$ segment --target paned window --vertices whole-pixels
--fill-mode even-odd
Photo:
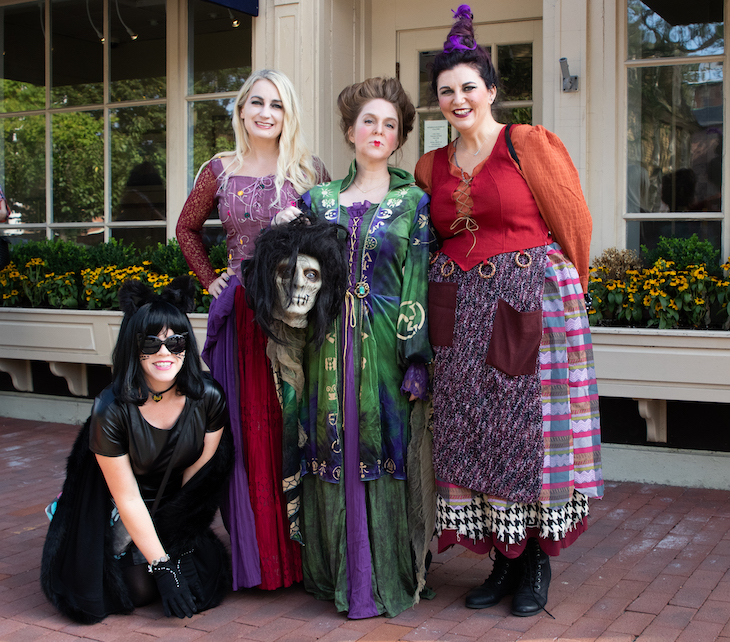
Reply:
[[[627,0],[627,25],[626,75],[627,87],[627,157],[626,194],[627,248],[638,249],[642,244],[652,250],[660,237],[688,237],[696,233],[700,239],[707,239],[718,249],[722,248],[723,220],[723,167],[724,21],[722,0],[699,0],[684,3],[666,2],[659,0]]]
[[[250,70],[252,17],[204,0],[192,0],[169,6],[188,13],[188,32],[175,35],[188,48],[188,57],[180,56],[177,42],[168,42],[168,0],[45,0],[0,6],[0,33],[4,53],[0,64],[0,179],[13,214],[1,233],[16,239],[62,238],[90,245],[115,238],[143,248],[166,240],[168,229],[168,140],[185,140],[189,156],[176,172],[175,184],[184,185],[203,161],[221,148],[231,148],[229,103]],[[170,65],[185,68],[186,83],[171,82],[166,73]],[[168,113],[185,114],[171,123]]]

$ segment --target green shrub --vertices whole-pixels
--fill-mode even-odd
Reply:
[[[133,244],[126,244],[122,241],[112,238],[108,242],[99,244],[88,249],[89,261],[85,267],[96,268],[110,266],[115,266],[121,269],[140,264],[142,260],[140,253]]]
[[[709,273],[717,276],[721,274],[721,269],[718,263],[719,249],[715,249],[709,240],[700,241],[696,234],[688,238],[668,237],[660,236],[659,241],[656,248],[650,251],[642,244],[641,249],[645,265],[654,265],[660,258],[674,263],[675,270],[684,271],[690,266],[696,266],[705,265]]]
[[[146,260],[150,261],[152,267],[156,272],[173,277],[188,274],[189,268],[176,239],[170,239],[167,245],[158,243],[156,248],[148,252],[146,256]]]
[[[87,266],[89,261],[88,248],[70,241],[58,240],[45,240],[41,241],[32,241],[10,245],[11,261],[15,263],[19,268],[23,268],[32,259],[41,259],[44,264],[46,273],[63,274],[70,272],[79,273],[83,267]]]
[[[210,261],[214,269],[218,270],[226,268],[228,264],[227,249],[225,243],[221,243],[212,247],[209,254]]]

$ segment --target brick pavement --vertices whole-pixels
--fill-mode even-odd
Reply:
[[[509,599],[490,609],[475,611],[462,606],[465,592],[488,576],[492,562],[458,547],[434,557],[428,582],[436,591],[436,599],[424,602],[392,619],[348,620],[329,603],[316,601],[299,586],[273,592],[246,590],[229,594],[221,606],[185,621],[164,618],[159,604],[143,608],[128,616],[111,616],[96,626],[75,625],[57,614],[41,593],[38,580],[40,556],[47,525],[43,509],[61,488],[66,458],[77,429],[73,426],[0,418],[0,642],[97,640],[103,642],[254,640],[262,642],[359,642],[420,641],[476,642],[523,641],[687,642],[730,641],[730,492],[625,483],[608,483],[605,500],[591,503],[591,527],[575,544],[553,560],[553,578],[547,607],[555,619],[545,615],[519,619],[509,615]],[[216,529],[225,539],[225,532],[218,521]]]

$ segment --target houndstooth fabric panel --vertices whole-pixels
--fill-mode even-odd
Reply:
[[[444,530],[454,530],[461,536],[474,540],[490,539],[494,532],[500,541],[513,545],[527,538],[527,528],[539,528],[541,538],[557,541],[564,539],[569,532],[589,514],[588,497],[575,491],[571,500],[559,508],[548,508],[540,503],[524,504],[515,503],[502,510],[490,504],[484,494],[476,494],[470,502],[462,508],[456,509],[449,505],[441,496],[437,494],[437,519],[436,530],[439,537]]]

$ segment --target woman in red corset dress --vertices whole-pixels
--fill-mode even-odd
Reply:
[[[591,221],[575,168],[559,138],[541,127],[501,125],[491,114],[499,80],[489,55],[476,44],[469,6],[463,4],[455,13],[455,23],[432,69],[431,85],[443,114],[459,135],[451,144],[422,156],[415,170],[416,181],[431,197],[431,218],[442,244],[430,268],[429,327],[442,329],[441,336],[432,336],[435,350],[433,392],[434,460],[437,488],[437,529],[440,551],[457,542],[481,554],[495,549],[495,564],[489,579],[466,595],[467,607],[488,608],[513,593],[512,614],[524,617],[539,613],[547,603],[550,569],[549,558],[571,544],[587,528],[588,498],[602,496],[598,402],[591,343],[583,295],[587,280]]]
[[[203,285],[215,297],[210,309],[206,344],[202,356],[226,393],[236,447],[236,460],[227,498],[221,510],[232,541],[233,589],[256,586],[263,589],[275,589],[302,580],[300,546],[289,538],[289,526],[282,489],[282,415],[266,350],[267,341],[246,302],[241,280],[241,261],[253,256],[255,240],[262,228],[291,221],[299,213],[300,195],[330,178],[323,164],[306,149],[301,131],[299,102],[289,78],[277,71],[263,70],[251,74],[238,93],[232,118],[237,150],[218,154],[202,168],[180,216],[176,232],[183,254]],[[228,268],[220,277],[215,274],[201,240],[202,227],[212,209],[216,208],[227,234]]]

